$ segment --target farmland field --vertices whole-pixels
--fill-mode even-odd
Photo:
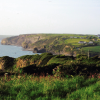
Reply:
[[[81,41],[88,42],[90,41],[87,39],[67,39],[63,42],[66,44],[71,43],[73,45],[78,45],[76,46],[82,45],[77,42]]]
[[[90,47],[83,47],[82,49],[86,51],[90,50],[91,51],[96,52],[100,52],[100,46],[92,46]]]

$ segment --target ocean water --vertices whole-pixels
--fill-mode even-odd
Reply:
[[[29,55],[42,54],[40,53],[34,53],[31,51],[24,51],[22,47],[18,46],[8,45],[1,45],[1,39],[0,42],[0,57],[7,56],[15,58],[17,58],[24,55]]]

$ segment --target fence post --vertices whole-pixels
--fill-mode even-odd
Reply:
[[[88,60],[89,58],[89,49],[88,51]]]
[[[59,51],[59,56],[60,54],[60,49]]]
[[[81,49],[81,57],[82,55],[82,47]]]

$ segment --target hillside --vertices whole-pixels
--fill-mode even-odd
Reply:
[[[27,55],[16,58],[12,58],[7,56],[1,57],[0,58],[0,99],[3,100],[99,100],[100,98],[100,58],[97,56],[89,58],[85,55],[77,55],[76,57],[70,56],[58,55],[54,55],[50,53],[43,53],[40,55]]]
[[[70,56],[58,55],[54,55],[51,53],[43,53],[40,55],[26,55],[16,58],[14,58],[6,56],[0,57],[0,70],[4,72],[4,71],[7,72],[13,72],[15,73],[20,71],[18,70],[23,70],[23,72],[29,74],[33,74],[34,72],[39,74],[43,72],[46,73],[48,72],[48,74],[52,74],[52,71],[54,70],[58,71],[56,69],[56,67],[61,69],[58,70],[61,72],[64,72],[64,70],[66,74],[80,75],[83,74],[81,75],[85,74],[84,75],[96,72],[99,72],[100,68],[99,70],[100,65],[99,62],[100,62],[100,58],[98,58],[98,56],[88,58],[86,55],[77,55],[76,57]],[[61,73],[63,74],[65,73]],[[77,72],[74,72],[75,71]]]
[[[1,42],[2,45],[12,45],[21,46],[26,50],[30,50],[34,52],[35,53],[39,53],[50,52],[54,54],[58,54],[71,55],[76,55],[77,53],[81,53],[81,50],[80,49],[84,47],[92,46],[96,46],[100,45],[99,43],[100,41],[98,38],[98,37],[91,35],[84,35],[68,34],[25,34],[23,35],[15,36],[3,39]],[[78,42],[80,41],[83,41],[87,43],[84,44],[83,42],[82,44]],[[94,42],[91,44],[89,44],[90,41]],[[98,41],[95,41],[95,39],[98,39]],[[77,49],[80,48],[79,50]]]

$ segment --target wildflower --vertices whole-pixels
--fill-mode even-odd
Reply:
[[[70,76],[73,77],[73,75]]]
[[[22,78],[20,77],[22,76],[18,75],[18,79]]]
[[[94,75],[92,75],[92,78],[94,78]]]
[[[4,76],[6,77],[7,76],[8,78],[8,73],[5,73]]]

